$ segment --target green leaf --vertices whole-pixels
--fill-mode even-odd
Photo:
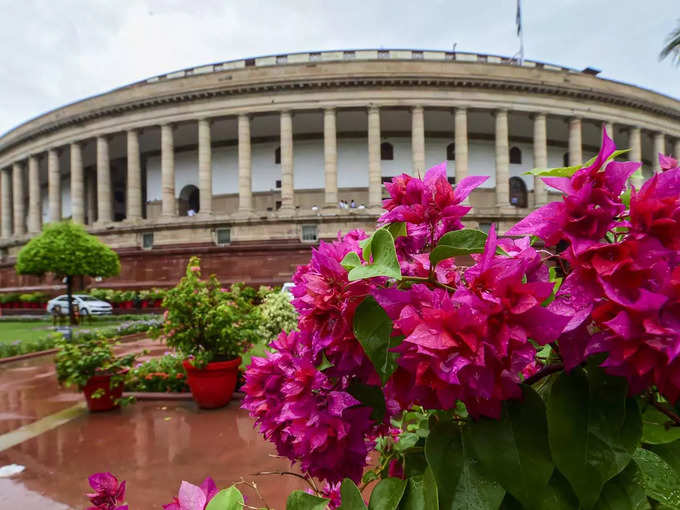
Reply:
[[[600,497],[595,507],[595,510],[648,510],[651,508],[646,496],[645,490],[642,486],[642,475],[636,463],[632,460],[623,472],[605,484]]]
[[[286,510],[325,510],[330,499],[323,498],[309,494],[300,490],[293,491],[288,497],[286,504]],[[365,510],[365,505],[363,508],[359,507],[350,508],[346,508],[346,510]]]
[[[545,409],[545,405],[539,395],[532,388],[524,386],[522,390],[524,395],[522,401],[513,401],[506,404],[502,416],[499,420],[484,418],[469,425],[467,430],[475,455],[480,461],[482,468],[487,475],[501,484],[506,491],[528,508],[534,508],[540,503],[544,489],[548,484],[554,468],[550,455]]]
[[[350,251],[345,256],[341,262],[341,265],[348,271],[356,267],[361,266],[361,261],[358,254],[356,252]]]
[[[317,367],[318,371],[323,371],[333,366],[333,365],[327,358],[324,352],[322,352],[322,358],[320,363]]]
[[[389,349],[396,346],[394,341],[391,337],[393,326],[393,322],[384,310],[373,297],[369,296],[360,303],[355,312],[353,323],[354,334],[378,373],[383,384],[388,380],[396,368],[396,362],[397,354],[389,351]]]
[[[401,279],[401,269],[397,257],[393,238],[391,233],[385,229],[379,229],[373,234],[364,248],[364,259],[367,264],[352,268],[349,272],[348,277],[349,281],[354,281],[379,276],[385,276],[397,279]],[[372,255],[372,262],[368,262],[371,260]]]
[[[680,439],[680,427],[669,426],[673,423],[668,417],[656,408],[650,405],[642,415],[643,429],[642,442],[649,444],[662,444],[672,442]]]
[[[406,481],[398,478],[385,478],[376,485],[371,494],[369,504],[369,510],[396,510],[401,500],[405,490],[406,485]]]
[[[442,260],[456,256],[467,255],[474,253],[482,253],[487,239],[487,234],[478,230],[468,229],[464,229],[450,232],[441,237],[437,245],[430,254],[430,263],[433,268]]]
[[[436,482],[432,473],[432,470],[428,467],[424,474],[408,478],[406,490],[399,506],[399,510],[438,510],[437,491]]]
[[[639,448],[636,451],[633,457],[641,473],[641,484],[646,492],[647,496],[657,501],[663,505],[665,510],[680,510],[680,478],[674,470],[660,457],[654,452]]]
[[[371,419],[381,423],[386,413],[386,407],[385,398],[382,390],[378,387],[361,383],[353,380],[347,390],[350,394],[364,405],[368,407],[372,408]]]
[[[558,470],[554,470],[553,474],[544,492],[543,502],[537,507],[541,510],[580,510],[579,502],[570,486],[569,482],[564,477]]]
[[[209,502],[205,510],[243,510],[244,499],[242,494],[234,485],[218,492]]]
[[[555,465],[567,479],[585,510],[593,508],[605,483],[623,470],[630,460],[640,440],[642,429],[640,413],[636,401],[626,397],[627,387],[625,379],[605,375],[601,369],[592,368],[587,371],[576,369],[569,374],[561,373],[552,386],[547,405],[547,416],[550,448]]]
[[[540,168],[533,169],[524,173],[526,175],[550,176],[565,177],[570,177],[580,169],[592,165],[597,157],[596,155],[583,164],[571,166],[546,169],[538,169]],[[632,149],[618,149],[613,152],[602,165],[603,168],[606,164],[619,156],[630,151]]]
[[[383,228],[387,229],[395,240],[399,237],[403,237],[407,236],[407,230],[405,222],[396,222],[387,225]]]
[[[479,462],[472,454],[464,439],[459,426],[451,422],[439,422],[432,430],[425,443],[425,455],[436,481],[438,492],[439,506],[441,510],[497,510],[503,499],[505,491],[499,484],[482,473]]]
[[[647,449],[655,453],[665,461],[666,461],[671,468],[675,471],[676,475],[680,478],[680,439],[671,443],[660,444],[647,446]]]
[[[342,481],[340,492],[341,492],[341,504],[338,510],[367,510],[367,508],[362,497],[361,493],[353,481],[347,478]]]

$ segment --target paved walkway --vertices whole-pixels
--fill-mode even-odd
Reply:
[[[88,490],[87,476],[96,471],[110,471],[127,481],[130,510],[158,508],[172,499],[183,479],[197,484],[210,474],[221,488],[243,479],[256,482],[267,505],[282,510],[289,491],[302,487],[302,480],[287,476],[252,476],[259,471],[280,471],[290,469],[288,461],[273,456],[275,449],[253,429],[253,422],[235,400],[223,409],[208,411],[198,409],[192,401],[160,402],[140,401],[124,409],[100,414],[90,414],[82,409],[81,394],[58,389],[51,357],[46,357],[0,366],[0,465],[19,464],[26,467],[25,471],[8,479],[0,479],[0,508],[28,510],[86,509],[88,500],[82,494]],[[253,492],[246,490],[251,506],[264,506]],[[126,350],[149,347],[147,342],[126,345]]]

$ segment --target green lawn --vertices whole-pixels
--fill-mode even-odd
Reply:
[[[13,342],[17,340],[37,340],[45,337],[54,331],[51,321],[42,320],[30,321],[20,321],[2,320],[0,323],[0,343],[6,343]],[[90,329],[90,330],[108,327],[123,322],[119,319],[113,318],[109,320],[99,320],[90,324],[85,324],[74,328],[74,332],[83,329]]]

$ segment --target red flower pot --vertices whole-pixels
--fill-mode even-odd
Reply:
[[[110,385],[110,381],[112,376],[109,374],[97,375],[91,377],[83,388],[84,393],[89,411],[93,412],[106,411],[119,407],[115,400],[121,399],[124,385],[123,380],[111,390]],[[96,391],[100,389],[104,391],[103,395],[97,398],[92,396]]]
[[[144,309],[146,309],[148,306],[149,305],[148,300],[142,300],[141,303],[141,307]]]
[[[230,401],[236,385],[238,373],[238,369],[241,363],[241,358],[239,357],[233,360],[209,363],[202,369],[198,369],[193,366],[189,360],[182,361],[184,368],[187,373],[187,381],[190,387],[194,399],[201,408],[209,409],[223,407]]]

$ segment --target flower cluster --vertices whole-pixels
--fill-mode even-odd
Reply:
[[[178,496],[174,497],[172,502],[161,506],[165,510],[204,510],[213,497],[219,492],[214,481],[211,477],[206,477],[199,487],[183,480],[180,486]]]
[[[369,416],[371,412],[369,408],[359,406],[359,402],[342,388],[342,382],[335,381],[317,368],[320,356],[314,356],[311,337],[308,332],[294,332],[287,334],[283,331],[280,336],[272,345],[274,351],[265,358],[254,358],[245,376],[246,382],[243,388],[245,395],[243,407],[249,410],[266,438],[274,442],[280,455],[300,461],[302,470],[313,476],[336,483],[346,476],[358,481],[361,477],[369,445],[365,438],[372,426]]]
[[[608,160],[615,148],[612,141],[604,133],[602,149],[593,164],[577,172],[570,178],[545,178],[545,182],[566,192],[564,202],[536,211],[507,233],[514,234],[536,233],[550,246],[564,239],[570,246],[561,254],[572,269],[550,309],[571,318],[559,342],[561,354],[569,370],[592,354],[607,353],[603,365],[609,374],[627,377],[631,393],[638,394],[655,384],[665,397],[674,403],[680,396],[680,265],[680,170],[675,159],[659,156],[663,172],[652,177],[638,190],[632,188],[628,210],[622,198],[625,181],[640,163],[620,163]]]
[[[92,474],[88,479],[90,485],[94,492],[86,494],[92,505],[88,510],[128,510],[128,505],[118,505],[125,499],[126,481],[119,482],[115,476],[107,472]]]

